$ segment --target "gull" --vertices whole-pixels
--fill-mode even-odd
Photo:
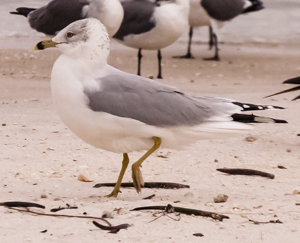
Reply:
[[[282,83],[287,84],[293,84],[298,85],[298,86],[279,92],[276,93],[265,97],[265,98],[273,96],[280,94],[281,94],[294,91],[300,90],[300,76],[298,77],[292,78],[287,80]],[[300,99],[300,95],[298,96],[296,96],[292,101],[299,99]]]
[[[204,58],[204,60],[213,60],[217,61],[220,60],[218,49],[218,41],[217,36],[212,29],[217,29],[222,27],[226,22],[242,14],[248,13],[253,11],[257,11],[263,9],[263,3],[259,0],[190,0],[189,23],[190,27],[189,34],[189,38],[187,52],[185,56],[179,56],[179,58],[183,58],[192,59],[194,58],[191,52],[191,48],[193,32],[194,27],[209,26],[209,35],[210,39],[209,43],[210,49],[214,44],[215,48],[215,52],[214,57],[210,58]]]
[[[188,0],[176,0],[170,1],[162,0],[155,2],[148,0],[130,0],[122,2],[124,10],[124,17],[121,25],[117,33],[113,37],[115,38],[123,44],[130,47],[138,49],[138,69],[137,74],[141,76],[141,67],[142,49],[151,50],[157,50],[158,66],[158,73],[157,78],[162,78],[161,61],[162,57],[161,53],[161,49],[173,44],[182,34],[188,27],[188,18],[189,4]]]
[[[69,129],[84,141],[98,148],[117,153],[123,154],[122,167],[116,184],[112,192],[107,196],[114,197],[118,195],[123,177],[129,163],[128,153],[135,151],[148,151],[132,165],[132,178],[136,189],[139,193],[144,182],[140,168],[144,160],[160,147],[175,149],[179,149],[201,139],[222,138],[239,132],[248,131],[252,126],[232,120],[240,120],[246,122],[286,122],[279,120],[238,113],[242,110],[260,110],[281,107],[260,106],[245,104],[222,98],[192,96],[186,95],[172,87],[150,79],[121,71],[107,64],[107,59],[109,55],[109,38],[104,26],[98,19],[90,18],[74,22],[61,31],[52,40],[62,52],[61,56],[55,61],[51,75],[51,91],[59,116]]]
[[[46,5],[38,9],[22,7],[16,9],[16,12],[9,12],[12,14],[22,15],[27,17],[29,23],[32,28],[47,35],[54,36],[62,29],[74,21],[91,17],[99,19],[105,26],[110,36],[113,36],[117,31],[123,19],[123,8],[118,0],[53,0]]]

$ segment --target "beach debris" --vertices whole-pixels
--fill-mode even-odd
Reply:
[[[47,231],[47,229],[44,230],[39,232],[42,233],[46,233]]]
[[[281,165],[276,166],[280,169],[287,169],[287,168]]]
[[[116,208],[112,211],[117,212],[117,214],[121,214],[120,213],[122,209],[120,206],[120,208]]]
[[[149,222],[149,223],[154,221],[155,220],[156,220],[163,216],[166,216],[173,220],[178,221],[181,219],[180,214],[181,213],[176,213],[174,207],[170,204],[168,204],[162,212],[154,213],[153,214],[154,217],[157,217]],[[178,218],[174,218],[168,215],[169,214],[173,214]]]
[[[300,206],[300,203],[295,203],[296,206]]]
[[[104,212],[103,210],[102,217],[103,218],[108,218],[113,219],[113,212],[106,210]]]
[[[193,236],[199,237],[203,237],[205,236],[201,233],[194,233]]]
[[[62,207],[54,208],[49,211],[54,212],[60,211],[66,209],[78,209],[78,207],[76,206],[71,206],[68,204],[65,205],[68,207]]]
[[[142,199],[147,200],[151,199],[156,196],[155,195],[155,194],[153,194],[149,196]]]
[[[79,174],[77,179],[80,181],[85,182],[92,182],[93,180],[88,179],[85,175],[81,174]]]
[[[110,234],[111,233],[116,233],[120,231],[122,229],[126,229],[132,225],[126,224],[128,223],[118,225],[116,226],[111,226],[113,225],[108,226],[102,225],[95,221],[93,221],[93,224],[97,227],[103,230],[108,230]]]
[[[254,223],[255,224],[260,225],[258,224],[262,224],[275,223],[273,224],[278,223],[282,224],[283,222],[278,219],[279,220],[272,220],[264,222],[257,221],[249,219],[248,218],[249,221]]]
[[[209,217],[216,220],[221,221],[223,221],[224,218],[229,219],[229,217],[225,215],[220,214],[213,212],[199,210],[187,208],[178,207],[174,207],[171,205],[174,210],[174,212],[182,213],[184,214],[198,216]],[[165,210],[166,208],[166,206],[144,206],[146,207],[141,207],[135,208],[129,211],[151,210]],[[168,205],[170,205],[169,203]]]
[[[258,139],[252,136],[248,136],[250,137],[246,137],[245,140],[245,141],[249,142],[253,142],[257,140]]]
[[[44,193],[42,193],[41,196],[41,198],[47,198],[47,195]]]
[[[250,169],[238,168],[219,168],[215,170],[225,173],[235,175],[247,175],[254,176],[252,175],[266,177],[272,179],[274,179],[276,175],[265,172],[264,172],[257,170]]]
[[[50,213],[52,214],[40,212],[34,211],[31,210],[27,208],[28,209],[22,209],[11,207],[7,207],[11,210],[19,211],[19,212],[32,214],[35,215],[45,216],[54,217],[58,217],[75,218],[81,218],[88,219],[101,220],[105,222],[107,224],[111,226],[111,224],[105,219],[101,217],[90,216],[74,215],[56,214]]]
[[[214,203],[223,203],[227,201],[228,197],[226,194],[219,194],[218,196],[214,198]]]
[[[157,157],[160,158],[168,158],[171,153],[170,151],[161,150],[157,153]]]
[[[294,190],[293,193],[293,195],[299,195],[300,193],[300,191],[296,190]]]
[[[177,183],[163,182],[145,182],[143,187],[146,188],[158,188],[171,189],[175,189],[190,188],[190,186],[188,185],[181,184]],[[94,188],[105,187],[114,187],[116,183],[99,183],[95,185]],[[121,187],[134,187],[133,183],[129,182],[130,183],[121,183]]]
[[[43,208],[44,210],[45,206],[35,203],[28,202],[16,201],[12,201],[8,202],[0,202],[0,206],[13,207],[32,207]]]

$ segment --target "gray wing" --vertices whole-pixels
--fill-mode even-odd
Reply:
[[[220,21],[227,21],[243,13],[245,1],[243,0],[202,0],[201,3],[202,7],[206,10],[210,17]]]
[[[162,127],[174,126],[195,125],[200,124],[213,118],[222,118],[226,117],[226,121],[234,112],[241,110],[234,105],[230,101],[223,99],[192,97],[184,94],[175,90],[171,87],[142,77],[122,72],[114,69],[112,74],[97,80],[101,89],[100,91],[94,91],[86,89],[85,92],[89,100],[88,107],[94,111],[99,112],[105,112],[117,116],[135,119],[147,124]]]
[[[155,20],[153,19],[153,15],[155,8],[156,4],[147,0],[132,0],[126,1],[121,3],[123,7],[124,11],[124,17],[120,27],[116,34],[113,37],[122,41],[124,37],[130,34],[139,34],[147,32],[154,28],[155,24]]]
[[[31,12],[28,17],[29,22],[32,28],[36,29],[37,31],[42,32],[49,35],[54,35],[61,30],[71,23],[78,20],[83,19],[82,12],[83,7],[90,4],[88,0],[53,0],[47,4],[47,5],[36,10]]]

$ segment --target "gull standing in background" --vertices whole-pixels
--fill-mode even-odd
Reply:
[[[16,12],[9,12],[12,14],[22,15],[27,17],[29,23],[32,28],[47,35],[55,35],[62,29],[71,23],[78,20],[86,18],[95,18],[101,21],[105,26],[111,38],[118,30],[123,19],[123,9],[119,0],[53,0],[46,5],[38,9],[22,7],[16,9]]]
[[[189,23],[190,27],[187,54],[183,56],[178,56],[181,58],[194,58],[191,52],[192,39],[193,33],[193,28],[196,27],[209,26],[209,43],[210,47],[215,46],[215,55],[211,58],[204,58],[204,60],[213,60],[217,61],[220,60],[218,49],[218,40],[217,36],[213,31],[220,28],[228,21],[242,14],[263,9],[263,3],[259,0],[189,0],[190,2]]]
[[[141,76],[141,67],[142,49],[151,50],[158,50],[158,73],[157,78],[162,78],[161,55],[161,49],[170,45],[176,41],[188,27],[188,20],[189,4],[188,0],[175,0],[171,1],[167,0],[159,0],[155,2],[148,0],[130,0],[121,2],[124,9],[124,16],[123,21],[117,33],[113,37],[120,41],[127,46],[138,49],[138,69],[137,74]]]
[[[109,55],[109,38],[104,26],[97,19],[90,18],[74,22],[58,33],[53,41],[62,52],[61,56],[57,59],[53,67],[51,77],[51,90],[59,115],[68,128],[84,141],[98,148],[117,153],[123,153],[122,169],[113,191],[107,196],[114,197],[118,195],[123,177],[129,162],[128,152],[147,150],[147,152],[137,161],[132,166],[132,177],[136,189],[139,193],[144,183],[140,169],[143,161],[161,146],[172,149],[178,149],[202,139],[226,137],[233,133],[247,131],[252,126],[238,122],[234,122],[234,114],[242,110],[275,108],[268,106],[259,106],[244,104],[221,98],[188,96],[178,91],[174,88],[156,81],[139,76],[123,72],[107,64],[107,59]],[[249,117],[254,122],[285,122],[268,118],[262,118],[252,115],[243,114],[237,118],[246,121]]]

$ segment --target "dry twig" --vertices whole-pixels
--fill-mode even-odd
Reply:
[[[222,215],[217,213],[206,211],[199,210],[186,208],[178,207],[173,207],[175,212],[183,213],[189,215],[201,216],[205,217],[209,217],[219,221],[222,221],[224,218],[229,219],[229,217],[225,215]],[[166,206],[147,206],[145,207],[140,207],[132,209],[131,211],[148,210],[165,210]]]

